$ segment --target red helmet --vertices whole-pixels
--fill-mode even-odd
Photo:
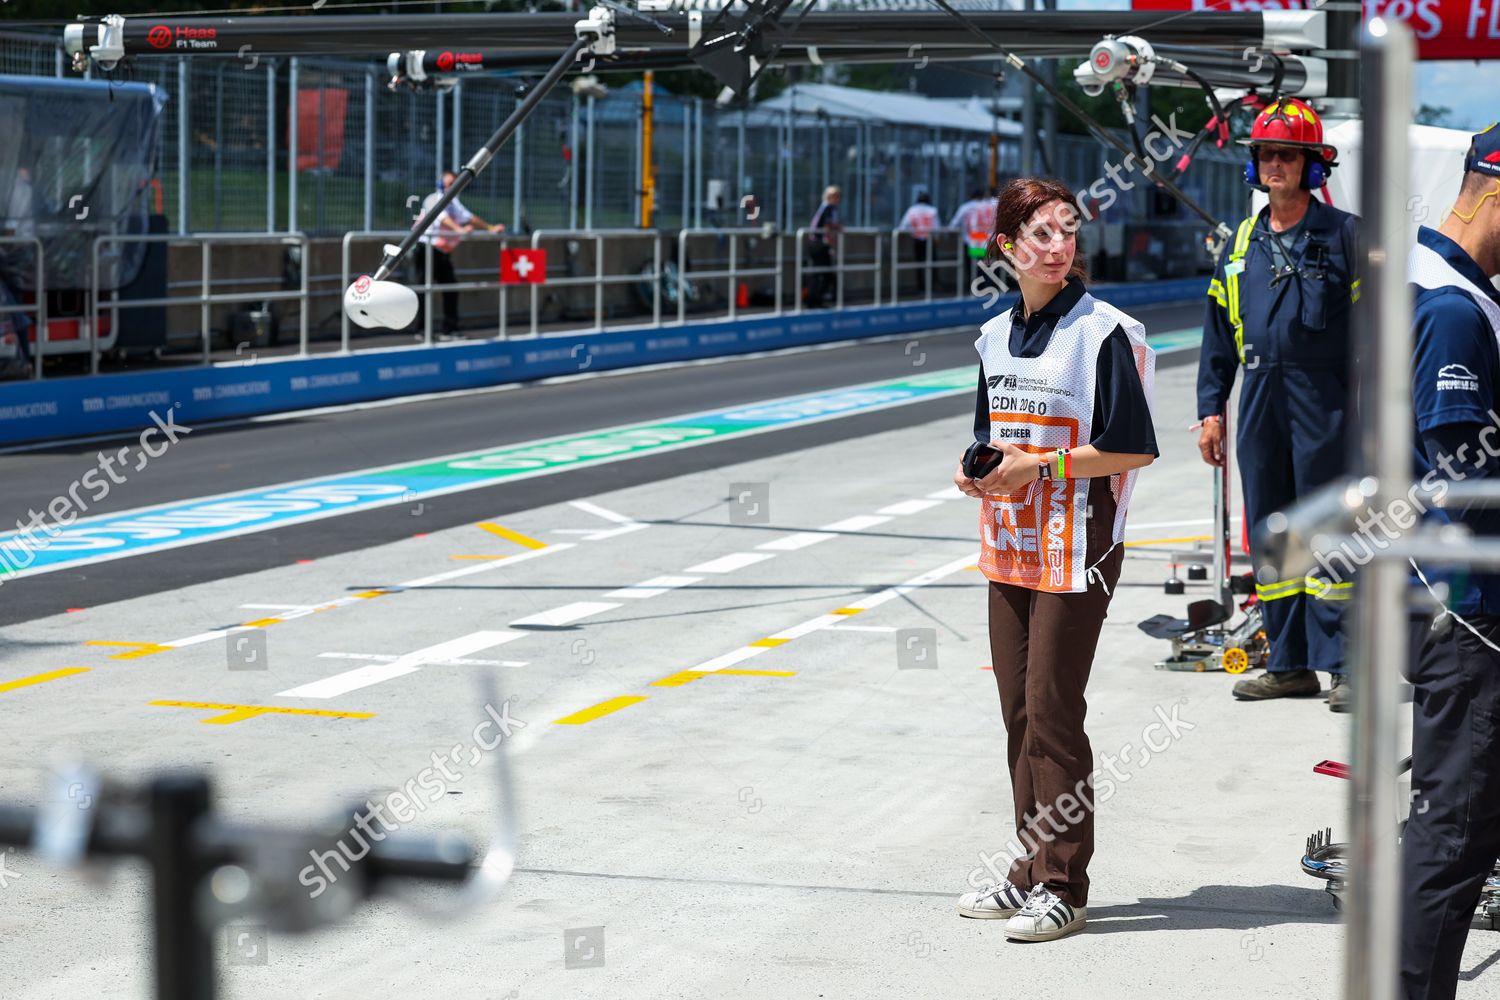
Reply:
[[[1241,141],[1247,145],[1269,144],[1304,148],[1329,164],[1336,158],[1337,150],[1323,142],[1323,128],[1320,116],[1306,103],[1296,98],[1282,98],[1268,105],[1256,119],[1253,125],[1250,139]]]

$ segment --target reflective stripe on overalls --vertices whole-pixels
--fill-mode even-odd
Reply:
[[[1312,576],[1306,576],[1264,585],[1257,583],[1255,587],[1257,598],[1264,602],[1287,598],[1302,594],[1307,594],[1315,599],[1340,601],[1349,600],[1352,595],[1352,582],[1335,582]]]
[[[1240,274],[1244,268],[1243,261],[1249,247],[1250,237],[1256,220],[1253,216],[1242,221],[1237,229],[1231,253],[1226,263],[1224,284],[1219,288],[1220,294],[1215,296],[1214,281],[1210,286],[1210,295],[1226,307],[1229,319],[1233,329],[1237,354],[1242,364],[1245,360],[1244,326],[1240,308]]]

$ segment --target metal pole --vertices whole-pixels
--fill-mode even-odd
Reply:
[[[223,131],[223,89],[225,64],[216,66],[214,126],[214,171],[213,184],[214,206],[214,228],[222,231],[223,225],[222,221]]]
[[[796,129],[795,92],[793,91],[790,98],[787,116],[787,149],[788,155],[786,161],[786,202],[791,213],[797,212],[796,188],[795,184],[796,176],[797,138]],[[789,215],[788,226],[796,215]]]
[[[784,120],[778,120],[775,124],[775,164],[776,168],[775,181],[776,219],[779,228],[786,229],[788,219],[784,184],[786,149],[784,137]]]
[[[190,229],[189,221],[190,159],[189,153],[190,125],[189,67],[186,59],[178,58],[178,158],[178,234],[186,234]]]
[[[441,176],[447,165],[445,157],[447,119],[444,93],[440,90],[434,92],[435,106],[435,127],[434,131],[435,151],[435,174],[434,181],[441,187]]]
[[[692,181],[691,176],[691,161],[693,152],[692,137],[692,105],[685,100],[682,105],[683,119],[682,173],[681,181],[682,197],[681,228],[690,227]]]
[[[364,136],[364,195],[363,228],[368,231],[373,229],[374,210],[375,108],[376,88],[374,67],[369,67],[366,72],[365,83]]]
[[[570,165],[569,176],[569,230],[578,229],[578,219],[579,175],[581,167],[581,160],[579,150],[579,98],[575,93],[570,99],[569,140]]]
[[[830,171],[831,149],[831,124],[830,117],[825,113],[821,116],[822,130],[822,187],[825,188],[832,183]]]
[[[703,142],[703,116],[704,102],[698,98],[695,102],[695,148],[693,176],[694,180],[692,196],[694,226],[702,229],[702,207],[704,195],[703,180],[704,147]]]
[[[1409,182],[1408,124],[1414,47],[1410,32],[1399,20],[1373,19],[1361,36],[1365,149],[1361,161],[1364,262],[1365,295],[1355,325],[1362,338],[1354,357],[1365,360],[1356,370],[1364,405],[1361,432],[1364,474],[1374,477],[1370,508],[1385,511],[1411,480],[1412,412],[1409,378],[1412,353],[1411,304],[1404,276],[1406,194]],[[1408,647],[1407,618],[1408,570],[1403,560],[1377,557],[1363,572],[1356,593],[1356,645],[1352,689],[1356,698],[1352,753],[1350,872],[1346,909],[1345,996],[1351,1000],[1395,1000],[1398,994],[1401,906],[1399,855],[1396,847],[1398,732],[1398,688]]]
[[[525,145],[525,126],[523,121],[515,130],[515,141],[513,153],[513,183],[512,187],[513,205],[511,231],[520,234],[522,214],[524,153]],[[525,88],[517,88],[516,100],[518,108],[525,98]]]
[[[1036,117],[1036,83],[1030,78],[1023,75],[1021,83],[1023,96],[1020,174],[1024,176],[1031,176],[1035,171],[1036,135],[1037,126]],[[1024,0],[1024,11],[1035,11],[1036,4],[1035,0]]]
[[[201,292],[200,312],[202,364],[206,366],[210,363],[211,347],[211,306],[209,301],[211,294],[211,242],[204,236],[201,240],[200,278]]]
[[[586,137],[587,167],[585,179],[584,226],[586,230],[593,228],[594,177],[595,153],[595,117],[594,113],[595,99],[592,95],[586,98]]]
[[[736,151],[736,180],[735,189],[737,193],[737,204],[743,201],[746,195],[750,194],[753,184],[747,180],[745,170],[745,162],[746,118],[748,114],[748,106],[747,102],[742,102],[737,128]]]
[[[864,150],[862,174],[863,178],[863,200],[860,221],[860,226],[868,226],[871,215],[873,179],[871,176],[873,151],[871,147],[873,127],[867,122],[864,129]]]
[[[287,228],[289,232],[298,232],[298,169],[300,121],[299,85],[300,69],[300,59],[294,55],[290,60],[289,79],[289,99],[288,188],[288,217]]]
[[[277,181],[276,158],[276,131],[277,113],[276,90],[276,64],[268,61],[266,79],[266,232],[276,232],[276,193]]]
[[[452,109],[452,124],[451,143],[452,155],[455,160],[459,157],[462,146],[462,106],[463,80],[455,82],[451,97]]]

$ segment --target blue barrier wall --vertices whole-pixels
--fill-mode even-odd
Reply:
[[[690,324],[684,327],[640,328],[591,334],[572,333],[521,340],[459,343],[317,357],[264,359],[253,362],[46,380],[0,386],[0,445],[153,427],[152,411],[188,426],[231,418],[538,379],[575,373],[697,359],[860,338],[977,325],[1015,301],[1012,294],[989,304],[978,298],[919,304],[843,309]],[[1094,287],[1094,295],[1120,307],[1197,298],[1206,294],[1206,278]]]

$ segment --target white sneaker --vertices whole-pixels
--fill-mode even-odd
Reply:
[[[1009,919],[1003,931],[1008,939],[1024,941],[1044,941],[1056,939],[1082,929],[1086,923],[1086,907],[1075,908],[1061,900],[1043,885],[1039,884],[1032,889],[1017,913]]]
[[[980,919],[995,919],[1011,917],[1021,909],[1027,898],[1027,893],[1006,880],[960,896],[958,906],[959,913],[963,916]]]

